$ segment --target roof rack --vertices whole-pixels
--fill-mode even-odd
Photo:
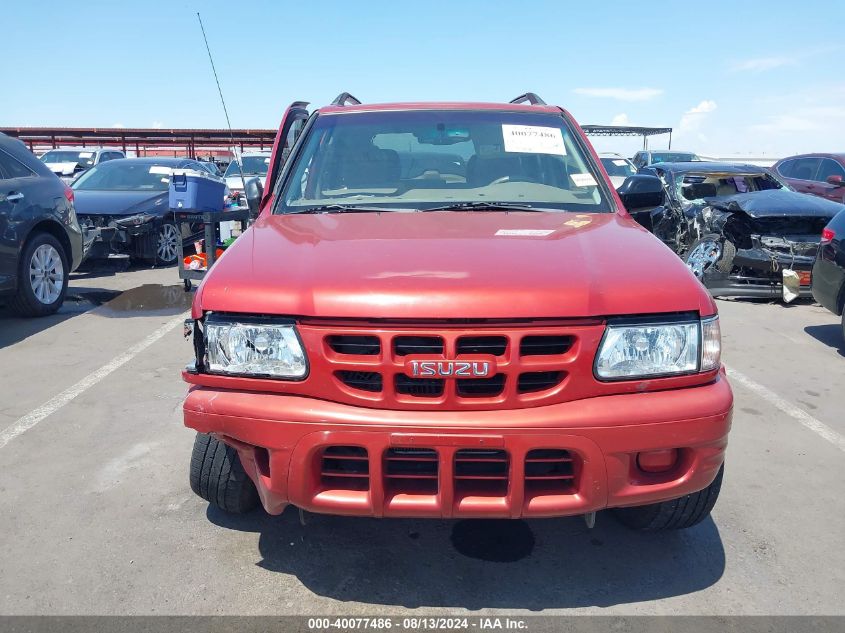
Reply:
[[[355,105],[359,105],[362,103],[348,92],[343,92],[331,102],[331,105],[338,106],[344,106],[350,104]]]
[[[519,96],[509,102],[511,104],[518,104],[527,102],[531,105],[546,105],[546,102],[539,97],[536,93],[531,92],[527,92]]]

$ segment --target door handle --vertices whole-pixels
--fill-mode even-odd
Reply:
[[[11,192],[6,196],[6,200],[13,203],[17,202],[23,199],[24,195],[19,192]]]

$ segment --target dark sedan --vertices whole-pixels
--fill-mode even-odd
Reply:
[[[692,271],[715,296],[783,298],[788,301],[800,296],[811,296],[811,270],[818,248],[822,228],[845,206],[792,191],[767,169],[752,165],[709,162],[684,162],[653,165],[640,171],[657,175],[664,182],[665,198],[663,206],[633,216],[656,235],[684,259]]]
[[[842,316],[842,332],[845,339],[845,210],[843,210],[824,228],[817,258],[813,267],[813,281],[812,294],[816,301],[835,314]]]
[[[85,230],[95,232],[96,238],[88,255],[91,259],[104,258],[112,254],[127,254],[130,258],[160,265],[169,265],[176,262],[180,253],[180,240],[187,243],[201,234],[201,227],[191,227],[180,231],[168,206],[168,190],[172,172],[178,169],[206,171],[198,161],[181,158],[137,158],[115,160],[96,166],[81,176],[73,184],[79,221]]]
[[[0,302],[7,302],[14,311],[25,316],[44,316],[55,312],[62,304],[67,290],[69,274],[80,264],[83,256],[83,236],[74,212],[73,191],[56,176],[19,141],[0,133]]]

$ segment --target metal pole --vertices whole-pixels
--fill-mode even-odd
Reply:
[[[672,131],[670,128],[669,135],[669,142],[668,149],[670,149],[671,151],[672,141]]]

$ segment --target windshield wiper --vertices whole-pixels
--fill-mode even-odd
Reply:
[[[401,209],[378,207],[372,206],[336,204],[331,204],[309,207],[299,210],[286,212],[290,214],[331,213],[363,213],[401,211],[406,211],[409,209]]]
[[[437,207],[422,209],[427,212],[436,211],[486,211],[497,212],[502,211],[535,212],[541,212],[550,211],[548,209],[518,204],[519,203],[501,202],[472,201],[474,202],[461,202]]]

